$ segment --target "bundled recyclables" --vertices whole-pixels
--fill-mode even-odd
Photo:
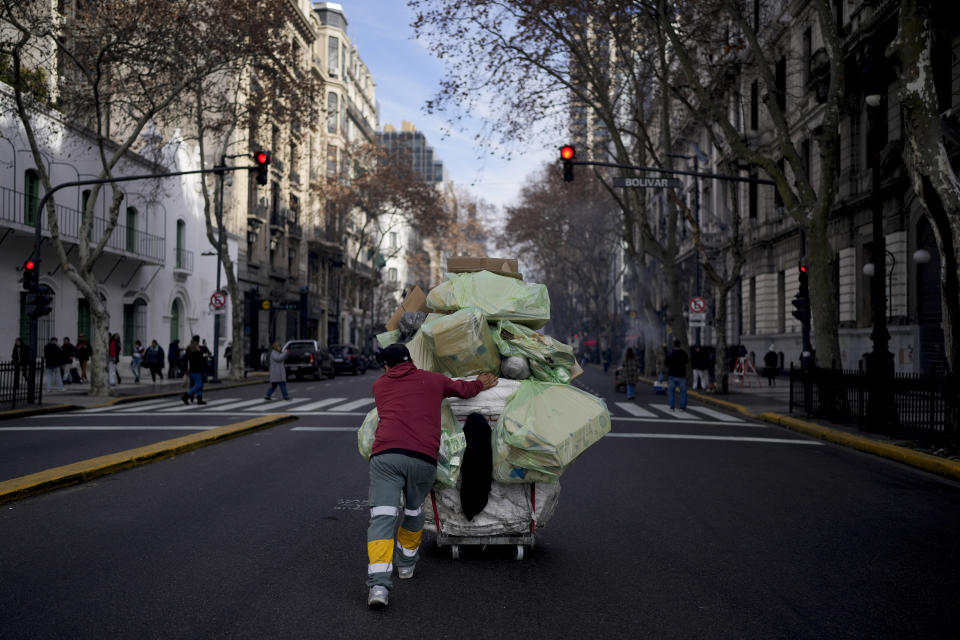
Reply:
[[[546,525],[556,509],[560,487],[560,483],[528,484],[508,484],[493,482],[486,507],[469,521],[464,517],[458,489],[442,489],[434,492],[436,508],[445,534],[459,536],[487,536],[528,533],[531,520],[539,527]],[[429,495],[424,505],[427,524],[435,525],[432,505]],[[533,496],[535,509],[531,509],[531,492]]]
[[[501,482],[555,482],[575,458],[609,432],[611,428],[610,416],[604,401],[573,386],[525,380],[507,402],[494,430],[494,480]]]
[[[438,488],[455,487],[459,476],[463,454],[466,448],[466,440],[461,424],[453,413],[448,402],[444,400],[441,406],[441,438],[438,456],[437,474],[434,486]],[[358,449],[362,457],[369,461],[376,432],[379,422],[377,409],[373,408],[367,415],[358,431]]]
[[[448,273],[445,281],[431,290],[426,301],[427,306],[434,311],[453,311],[469,307],[477,307],[488,321],[509,320],[537,329],[546,324],[550,317],[550,303],[546,285],[530,283],[484,271],[469,273]]]
[[[488,372],[495,372],[499,369],[500,358],[491,336],[488,324],[480,310],[475,308],[465,308],[447,316],[443,316],[424,323],[420,330],[438,363],[442,372],[454,376],[464,376]]]
[[[520,356],[528,359],[532,377],[541,381],[563,383],[569,383],[571,379],[571,371],[577,362],[571,347],[548,336],[538,333],[527,327],[508,321],[499,321],[493,333],[493,339],[501,355],[506,356]]]

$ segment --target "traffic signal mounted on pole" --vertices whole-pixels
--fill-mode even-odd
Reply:
[[[260,185],[266,185],[268,182],[268,167],[270,163],[270,152],[268,151],[260,150],[255,152],[254,156],[257,172],[257,183]]]
[[[38,285],[36,292],[27,294],[27,315],[31,318],[38,318],[46,316],[52,312],[53,290],[47,285]]]
[[[804,264],[800,264],[798,273],[799,281],[799,289],[792,303],[795,309],[791,314],[804,325],[808,325],[811,317],[810,308],[808,284],[807,278],[808,278],[807,268]]]
[[[560,152],[563,168],[563,177],[564,181],[570,182],[574,180],[573,167],[573,159],[575,156],[575,149],[572,145],[568,145],[561,147]]]
[[[24,262],[22,273],[22,285],[23,291],[30,293],[34,293],[37,291],[38,283],[38,271],[37,264],[33,259],[29,259]]]

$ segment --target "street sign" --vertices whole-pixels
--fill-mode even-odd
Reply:
[[[271,307],[271,301],[269,300],[262,300],[261,303],[261,309],[265,310],[269,310]]]
[[[216,291],[211,295],[210,300],[210,305],[215,309],[221,309],[225,306],[226,302],[226,298],[225,294],[221,291]]]
[[[645,177],[639,178],[613,177],[613,187],[642,188],[683,188],[683,180],[670,178],[655,178]]]
[[[690,320],[689,325],[690,328],[704,328],[706,325],[704,320]]]
[[[706,301],[703,297],[695,296],[690,299],[689,304],[689,308],[690,312],[695,313],[700,313],[705,312],[707,306]]]
[[[706,320],[706,312],[690,312],[688,315],[689,320],[692,322],[694,321],[703,322]]]

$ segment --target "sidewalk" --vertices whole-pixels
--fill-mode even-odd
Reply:
[[[132,374],[121,372],[123,383],[110,387],[110,396],[94,396],[89,394],[89,383],[64,384],[64,391],[48,391],[44,386],[41,404],[23,404],[14,409],[0,410],[0,420],[64,411],[101,407],[154,398],[172,397],[183,393],[188,388],[184,378],[165,379],[152,382],[148,375],[138,383],[133,382]],[[211,391],[266,383],[267,372],[251,371],[243,381],[231,381],[223,378],[217,383],[207,381],[204,386],[206,390]]]

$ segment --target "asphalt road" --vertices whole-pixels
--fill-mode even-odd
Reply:
[[[666,402],[643,387],[634,411],[610,390],[610,379],[591,369],[579,382],[607,396],[615,431],[581,456],[564,475],[557,514],[537,535],[536,548],[518,563],[504,548],[467,549],[456,562],[427,535],[416,578],[397,583],[386,612],[370,612],[365,604],[366,465],[356,451],[355,428],[359,415],[301,415],[300,420],[84,484],[0,506],[0,638],[510,638],[955,638],[960,615],[959,485],[915,470],[759,423],[725,420],[695,410],[676,417],[657,406]],[[374,377],[345,380],[359,397]],[[202,412],[161,419],[195,425]],[[142,411],[137,425],[162,413]]]

